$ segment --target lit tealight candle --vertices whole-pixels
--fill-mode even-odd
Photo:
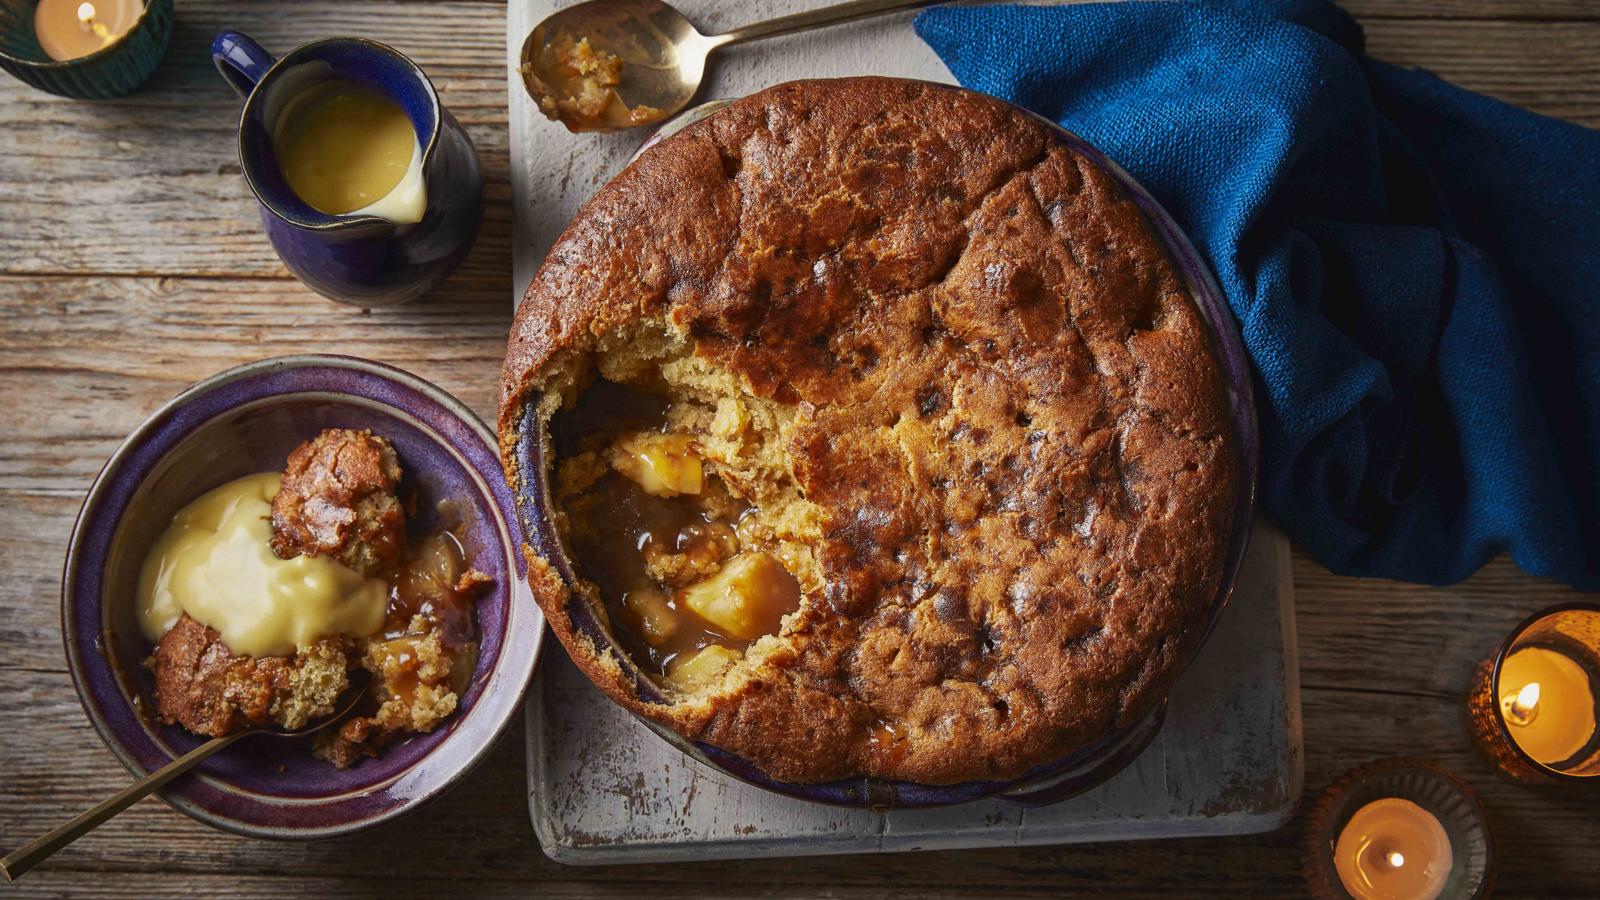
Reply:
[[[1546,765],[1561,763],[1583,750],[1593,738],[1597,727],[1595,699],[1588,675],[1580,664],[1569,656],[1554,650],[1535,646],[1521,648],[1507,656],[1502,663],[1499,676],[1500,708],[1512,739],[1534,761]]]
[[[1455,775],[1424,759],[1393,758],[1371,762],[1346,772],[1323,791],[1307,813],[1302,868],[1312,900],[1404,900],[1447,896],[1464,900],[1483,900],[1493,882],[1497,856],[1486,816],[1471,787]]]
[[[145,8],[142,0],[40,0],[34,14],[34,27],[40,46],[51,59],[59,61],[75,59],[95,53],[116,42],[130,31]]]
[[[1562,782],[1600,787],[1600,717],[1595,704],[1600,697],[1600,604],[1577,600],[1543,609],[1524,620],[1501,643],[1497,650],[1477,665],[1466,698],[1467,720],[1476,748],[1505,776],[1528,785]]]
[[[1432,900],[1440,895],[1453,865],[1453,851],[1445,830],[1438,818],[1412,801],[1396,797],[1387,797],[1367,803],[1354,813],[1339,834],[1334,850],[1335,868],[1346,891],[1359,900]]]

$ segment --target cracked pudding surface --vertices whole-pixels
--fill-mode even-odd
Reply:
[[[517,313],[504,366],[500,421],[502,452],[514,489],[537,476],[517,469],[515,450],[524,402],[553,439],[552,514],[581,579],[572,586],[527,547],[534,593],[575,663],[616,701],[683,734],[741,755],[778,780],[813,782],[863,775],[933,784],[1012,777],[1083,746],[1152,709],[1200,641],[1221,579],[1239,483],[1225,382],[1200,313],[1145,219],[1115,179],[1016,108],[961,89],[878,77],[787,83],[744,99],[652,147],[588,203],[551,250]],[[712,521],[720,490],[731,497],[735,546],[641,568],[681,611],[690,590],[746,552],[769,555],[800,586],[798,602],[765,634],[715,654],[684,679],[638,650],[650,625],[607,586],[585,545],[626,536],[601,485],[621,479],[643,489],[648,466],[628,459],[641,434],[678,436],[701,467],[701,494],[653,495]],[[665,702],[643,701],[611,649],[591,643],[566,613],[569,598],[589,605],[663,690]],[[654,399],[656,420],[587,427],[569,424],[614,408],[613,388]]]

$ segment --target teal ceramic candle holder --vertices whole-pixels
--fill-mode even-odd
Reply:
[[[143,83],[150,75],[166,52],[172,27],[173,0],[147,0],[144,11],[126,35],[98,52],[71,60],[52,60],[41,47],[34,29],[34,17],[37,0],[0,0],[0,67],[27,84],[48,92],[78,99],[107,99],[127,94]]]

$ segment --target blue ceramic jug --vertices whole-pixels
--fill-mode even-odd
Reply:
[[[396,305],[418,299],[442,281],[465,257],[477,233],[481,216],[482,177],[473,143],[455,119],[441,104],[429,79],[410,59],[386,45],[360,38],[331,38],[306,44],[276,59],[242,33],[222,32],[213,42],[212,57],[219,72],[245,100],[239,127],[239,153],[243,173],[258,200],[262,220],[275,251],[295,277],[328,298],[363,307]],[[301,200],[290,187],[276,159],[273,138],[280,118],[291,99],[317,84],[334,79],[355,82],[383,93],[405,110],[417,132],[427,201],[421,221],[402,225],[374,215],[333,215],[318,211]]]

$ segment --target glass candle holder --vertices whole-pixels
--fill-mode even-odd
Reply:
[[[148,0],[125,34],[108,35],[103,48],[70,59],[53,59],[41,42],[36,19],[39,0],[0,0],[0,68],[37,89],[78,99],[106,99],[127,94],[145,82],[166,52],[173,21],[173,0]],[[91,16],[83,25],[92,28],[96,24]]]
[[[1503,774],[1515,781],[1530,784],[1572,783],[1600,784],[1600,705],[1600,605],[1579,602],[1559,605],[1535,613],[1513,630],[1494,654],[1477,665],[1465,703],[1469,728],[1478,750]]]
[[[1398,758],[1374,762],[1349,771],[1325,790],[1309,812],[1301,865],[1307,885],[1316,900],[1383,900],[1487,897],[1493,885],[1496,855],[1486,815],[1469,784],[1428,761]]]

